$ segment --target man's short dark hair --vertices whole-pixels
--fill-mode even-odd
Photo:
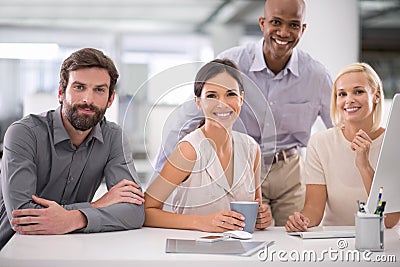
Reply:
[[[109,99],[113,94],[115,90],[115,86],[119,75],[117,70],[112,60],[102,52],[96,49],[92,48],[83,48],[73,53],[66,59],[64,61],[61,67],[60,74],[60,81],[59,83],[64,93],[68,84],[69,76],[70,71],[73,71],[81,69],[97,67],[98,68],[106,69],[110,76]]]

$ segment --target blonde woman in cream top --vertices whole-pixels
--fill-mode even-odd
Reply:
[[[259,205],[256,228],[261,229],[268,227],[271,223],[271,214],[268,205],[262,204],[260,181],[260,148],[253,139],[246,135],[232,131],[232,127],[240,112],[243,101],[243,83],[237,67],[228,59],[217,59],[204,65],[197,74],[194,85],[195,102],[198,108],[203,112],[205,119],[198,129],[187,135],[178,145],[167,161],[159,174],[149,187],[145,194],[145,226],[197,230],[211,232],[223,232],[231,230],[243,230],[244,224],[244,218],[242,214],[230,210],[230,201],[259,201]]]
[[[331,103],[331,117],[335,127],[313,135],[310,139],[305,162],[306,188],[306,198],[304,207],[300,212],[296,212],[288,218],[285,227],[287,231],[307,231],[307,227],[318,226],[322,220],[322,225],[354,225],[354,215],[357,210],[356,200],[365,201],[369,195],[379,152],[382,141],[384,130],[380,125],[382,110],[382,103],[384,98],[381,80],[372,67],[365,63],[355,63],[347,66],[339,73],[334,82]],[[386,227],[393,227],[399,221],[400,213],[387,214],[384,220]]]
[[[354,215],[358,208],[355,202],[358,200],[366,203],[368,196],[367,192],[364,187],[363,180],[358,169],[353,166],[356,158],[356,154],[351,148],[351,142],[347,140],[343,134],[342,129],[338,127],[334,127],[325,131],[316,133],[307,147],[306,168],[305,166],[306,180],[306,184],[317,185],[324,185],[326,188],[326,201],[325,214],[322,225],[355,225]],[[377,162],[380,149],[383,139],[383,131],[376,139],[372,140],[369,150],[369,159],[371,166],[375,169]]]

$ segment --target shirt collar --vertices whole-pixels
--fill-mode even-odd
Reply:
[[[63,141],[67,140],[71,139],[70,138],[62,122],[61,113],[61,106],[59,106],[53,113],[53,122],[54,140],[54,144],[57,144]]]
[[[264,59],[263,48],[264,39],[262,38],[256,43],[255,47],[255,51],[254,58],[252,64],[250,68],[250,71],[261,71],[265,69],[269,69],[267,67]]]
[[[61,106],[59,106],[53,114],[53,118],[54,138],[54,144],[57,144],[61,142],[66,140],[70,140],[70,136],[68,134],[62,121],[61,114]],[[98,140],[102,143],[104,143],[104,141],[100,124],[103,123],[104,117],[103,120],[95,126],[94,126],[84,142],[87,146],[88,144],[92,138],[96,138]]]
[[[250,68],[250,71],[261,71],[265,69],[272,73],[270,69],[266,65],[264,57],[263,50],[264,39],[263,38],[258,42],[256,43],[255,48],[255,55],[252,64]],[[299,71],[298,52],[297,48],[294,48],[291,56],[288,62],[282,72],[283,75],[286,75],[288,71],[289,71],[295,75],[295,76],[299,76]]]
[[[91,133],[90,131],[89,135],[87,139],[87,143],[88,142],[93,138],[95,138],[102,143],[104,143],[104,141],[100,124],[104,123],[105,122],[105,118],[103,116],[103,119],[93,127]]]

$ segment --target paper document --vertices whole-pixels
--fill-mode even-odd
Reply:
[[[355,237],[355,231],[308,231],[306,232],[288,232],[289,235],[295,236],[299,236],[304,239],[313,239],[332,238],[350,238]]]

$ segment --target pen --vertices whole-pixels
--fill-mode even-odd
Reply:
[[[365,211],[364,207],[365,203],[363,202],[359,202],[361,201],[357,200],[358,211],[364,213],[365,213]]]
[[[376,210],[374,214],[381,216],[383,216],[384,208],[385,210],[386,201],[380,201],[379,205]]]
[[[378,206],[381,200],[382,195],[383,191],[383,187],[381,186],[379,190],[378,196],[377,205]]]
[[[379,215],[382,204],[382,201],[379,201],[379,202],[374,213],[375,214]]]
[[[378,196],[377,205],[376,209],[374,213],[377,214],[378,210],[382,203],[381,202],[382,195],[383,193],[383,187],[381,186],[379,190]]]

